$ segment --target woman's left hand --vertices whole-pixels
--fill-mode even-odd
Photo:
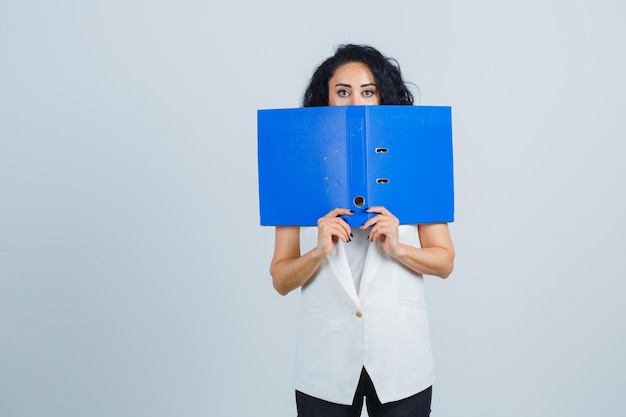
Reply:
[[[365,222],[361,228],[364,229],[371,228],[369,235],[370,241],[378,241],[381,245],[385,252],[392,256],[396,257],[400,250],[399,233],[399,220],[388,210],[382,206],[374,206],[367,209],[366,212],[371,213],[376,213],[376,215]]]

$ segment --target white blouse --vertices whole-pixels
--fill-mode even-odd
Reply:
[[[358,228],[352,228],[353,236],[350,241],[344,245],[345,250],[355,287],[358,294],[363,272],[366,257],[369,246],[371,243],[368,238],[370,229],[365,230]]]

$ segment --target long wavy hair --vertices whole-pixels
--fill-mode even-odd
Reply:
[[[414,101],[413,95],[408,88],[402,77],[400,66],[396,60],[385,56],[373,47],[366,45],[345,44],[339,46],[334,55],[325,60],[315,71],[303,96],[303,107],[328,106],[329,98],[329,91],[328,82],[338,68],[346,63],[357,62],[362,63],[368,66],[372,72],[377,86],[381,105],[412,105]]]

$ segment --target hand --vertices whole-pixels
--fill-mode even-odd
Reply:
[[[324,257],[328,255],[335,247],[339,239],[345,242],[349,241],[351,237],[351,230],[349,225],[339,216],[353,214],[353,211],[343,208],[335,208],[324,216],[318,219],[318,244],[317,248]]]
[[[377,215],[367,220],[361,227],[363,229],[371,228],[369,235],[370,241],[379,241],[385,252],[394,257],[398,254],[400,249],[399,234],[399,220],[383,206],[375,206],[367,209],[366,212],[371,213],[377,213]]]

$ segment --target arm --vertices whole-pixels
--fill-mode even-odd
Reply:
[[[385,251],[400,262],[418,273],[437,276],[446,279],[452,272],[454,265],[455,252],[449,232],[447,223],[422,224],[417,226],[420,240],[421,248],[405,244],[399,242],[398,219],[383,207],[372,207],[367,211],[378,213],[375,217],[371,218],[364,224],[362,228],[372,227],[370,234],[370,241],[378,240]]]
[[[274,288],[282,295],[286,295],[293,290],[302,286],[312,277],[328,254],[333,250],[339,239],[347,242],[350,238],[350,228],[346,222],[338,216],[351,214],[350,210],[337,208],[333,210],[318,220],[318,243],[315,248],[303,255],[300,252],[300,228],[296,226],[277,226],[275,234],[275,245],[273,258],[270,267],[270,274],[272,275]]]

